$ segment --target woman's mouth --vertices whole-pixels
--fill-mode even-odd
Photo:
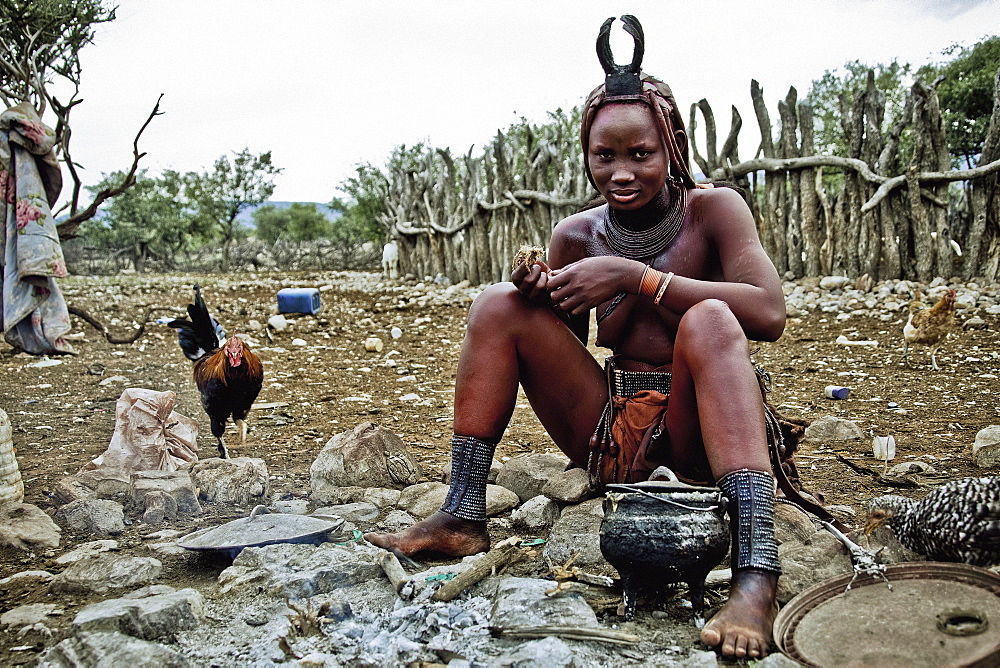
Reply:
[[[617,191],[611,191],[609,194],[612,200],[617,203],[627,203],[632,201],[639,196],[639,190],[619,190]]]

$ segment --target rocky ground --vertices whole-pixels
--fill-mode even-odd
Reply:
[[[107,323],[114,334],[127,334],[150,306],[156,316],[181,315],[195,281],[202,284],[209,307],[224,325],[248,334],[265,364],[266,381],[258,402],[268,407],[251,413],[249,439],[241,447],[230,432],[231,455],[264,459],[269,472],[273,503],[310,499],[309,468],[326,441],[366,420],[396,433],[421,463],[425,480],[440,480],[448,455],[455,372],[467,310],[478,288],[415,281],[382,282],[377,274],[326,272],[289,274],[74,276],[60,283],[69,302]],[[860,516],[866,501],[887,491],[922,497],[928,485],[962,477],[997,473],[972,464],[971,447],[979,430],[1000,423],[1000,406],[994,397],[1000,362],[1000,286],[951,283],[959,292],[958,326],[936,356],[940,370],[932,370],[928,350],[919,347],[903,359],[901,333],[912,291],[918,287],[934,298],[950,284],[940,280],[927,287],[895,282],[858,287],[831,279],[786,283],[790,318],[784,335],[777,343],[761,344],[753,357],[773,376],[772,403],[787,415],[813,420],[827,415],[854,421],[864,436],[858,440],[804,442],[798,463],[806,486],[823,493],[827,502]],[[196,419],[205,433],[208,426],[173,330],[154,324],[132,345],[112,345],[88,325],[74,318],[76,356],[55,358],[49,367],[0,343],[0,405],[10,417],[27,502],[53,514],[57,483],[105,451],[113,431],[115,402],[126,386],[175,391],[178,412]],[[44,582],[29,580],[0,592],[0,613],[27,603],[56,603],[59,613],[45,621],[51,632],[0,630],[0,647],[11,664],[28,663],[66,636],[73,617],[85,606],[108,596],[76,593],[52,594]],[[674,615],[647,611],[619,628],[645,635],[644,651],[611,649],[624,665],[648,661],[651,652],[698,661],[696,634]],[[164,567],[157,584],[196,589],[211,599],[219,591],[218,576],[228,564],[186,554],[158,556]],[[97,537],[63,530],[59,548],[32,552],[0,546],[0,579],[31,569],[59,573],[58,556]],[[503,460],[528,452],[556,452],[522,399],[496,456]],[[920,461],[933,467],[914,478],[917,487],[899,489],[876,479],[883,466],[871,457],[871,437],[889,435],[896,439],[896,463]],[[318,315],[289,317],[288,328],[277,332],[264,324],[276,311],[276,292],[283,287],[320,287],[323,309]],[[114,537],[119,553],[150,556],[146,535],[161,530],[131,518],[123,533]],[[247,509],[206,505],[204,515],[170,524],[169,529],[185,532],[245,515]],[[539,578],[550,572],[541,556],[512,570],[513,574]],[[227,664],[225,652],[202,654],[185,652],[195,665]],[[851,388],[846,400],[825,399],[823,391],[828,384]],[[202,456],[215,456],[212,438],[201,437]],[[384,343],[380,352],[366,350],[365,341],[376,336]],[[509,532],[509,523],[498,523],[497,539]],[[369,600],[392,605],[383,591]],[[181,635],[179,647],[187,647],[193,634]],[[261,666],[278,658],[260,656]]]

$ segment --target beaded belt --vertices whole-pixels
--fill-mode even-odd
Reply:
[[[624,370],[612,367],[609,374],[610,392],[612,396],[627,397],[632,396],[643,390],[652,390],[660,392],[666,395],[670,394],[672,374],[668,372],[648,371],[634,371]]]

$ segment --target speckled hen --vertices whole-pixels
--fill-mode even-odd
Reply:
[[[919,501],[896,495],[887,495],[876,498],[869,505],[868,531],[887,523],[905,547],[936,561],[960,562],[985,567],[1000,563],[1000,475],[955,480],[935,488],[923,499]]]

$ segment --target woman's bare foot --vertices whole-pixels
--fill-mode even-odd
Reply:
[[[774,573],[753,569],[745,569],[733,573],[729,599],[701,631],[701,641],[711,647],[719,647],[723,656],[732,656],[740,658],[761,658],[767,655],[771,643],[773,622],[777,612],[776,594],[778,576]]]
[[[408,556],[412,556],[419,553],[427,553],[447,557],[462,557],[486,551],[491,546],[485,522],[474,522],[461,519],[442,511],[438,511],[399,534],[379,533],[370,533],[363,535],[366,540],[379,547]]]

